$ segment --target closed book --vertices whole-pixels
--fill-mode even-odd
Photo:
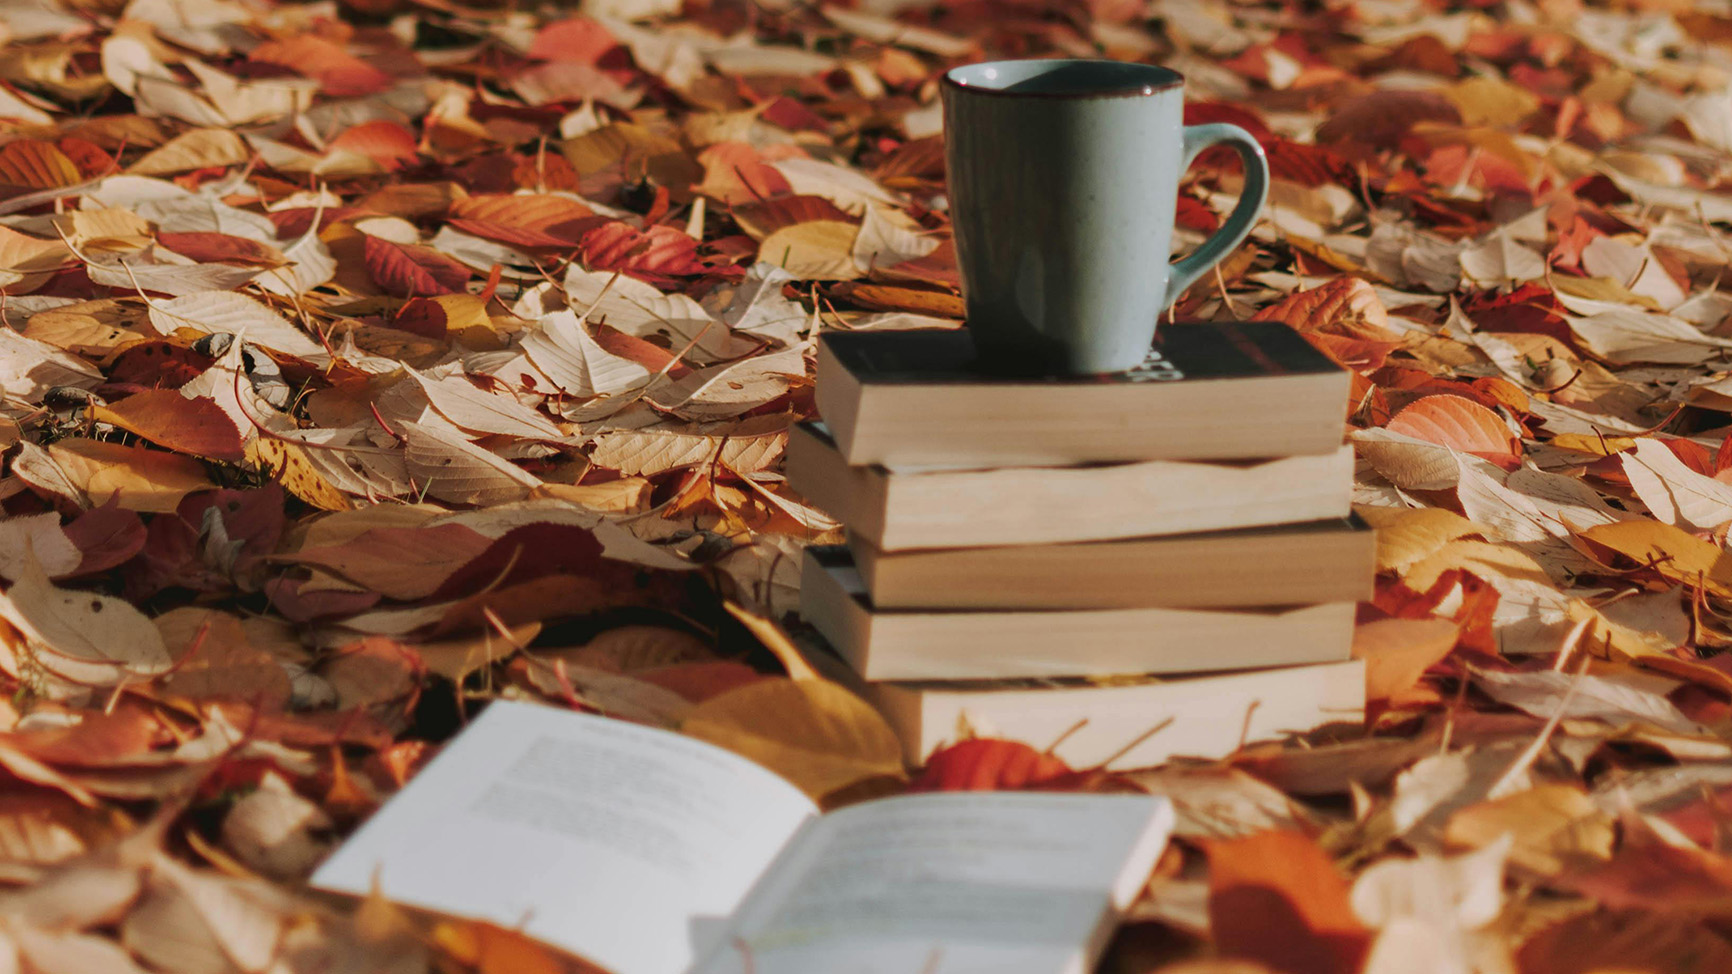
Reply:
[[[847,464],[976,466],[1039,465],[1160,459],[1216,460],[1333,453],[1341,447],[1350,376],[1286,325],[1266,321],[1161,325],[1146,363],[1128,372],[1086,377],[1009,377],[980,370],[967,329],[833,332],[821,336],[816,383],[817,406]]]
[[[792,427],[783,466],[791,487],[878,549],[1018,545],[1170,534],[1345,517],[1350,512],[1354,457],[1350,446],[1339,446],[1334,452],[1241,462],[1150,461],[1058,467],[961,468],[849,466],[824,423],[807,422]]]
[[[1109,541],[1004,547],[981,547],[883,551],[853,536],[848,544],[875,607],[879,609],[1023,609],[1218,608],[1297,605],[1370,599],[1375,571],[1375,532],[1356,516],[1301,524]]]
[[[851,683],[882,714],[897,733],[909,764],[922,764],[935,750],[970,735],[1014,740],[1053,754],[1075,768],[1103,767],[1116,771],[1157,765],[1176,757],[1221,758],[1248,744],[1303,733],[1330,722],[1362,723],[1365,703],[1364,661],[1356,660],[1229,673],[1105,682],[1079,678],[944,682],[863,682],[847,673],[847,666],[825,649],[808,649],[807,658],[822,672]]]
[[[1266,610],[1107,609],[1095,610],[876,611],[846,546],[813,546],[806,549],[800,593],[801,615],[860,676],[869,680],[963,680],[1222,671],[1348,660],[1357,606],[1350,601]]]

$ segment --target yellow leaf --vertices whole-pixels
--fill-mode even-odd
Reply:
[[[1732,557],[1716,546],[1676,527],[1645,519],[1599,525],[1577,534],[1581,540],[1616,553],[1656,572],[1666,579],[1683,584],[1697,586],[1717,595],[1732,596]]]
[[[1481,75],[1459,82],[1443,90],[1443,95],[1456,105],[1465,124],[1514,127],[1540,107],[1540,99],[1527,89],[1495,77]]]
[[[203,464],[192,458],[176,454],[96,440],[73,438],[56,442],[47,448],[50,456],[71,481],[85,492],[99,506],[118,494],[118,506],[130,510],[154,513],[173,512],[187,493],[215,487],[206,476]]]
[[[732,690],[700,703],[684,720],[681,729],[688,734],[743,755],[773,770],[816,799],[870,778],[904,775],[900,741],[882,717],[861,699],[837,683],[820,680],[766,679]]]
[[[799,280],[850,280],[860,276],[860,271],[854,260],[854,246],[859,230],[855,224],[832,220],[813,220],[784,227],[767,236],[760,245],[759,259],[782,267]]]
[[[1412,591],[1423,592],[1429,589],[1443,572],[1453,569],[1461,569],[1488,580],[1503,578],[1534,582],[1550,587],[1554,585],[1542,567],[1529,555],[1517,548],[1480,541],[1458,539],[1444,544],[1430,555],[1408,567],[1402,574],[1403,581]]]
[[[1397,509],[1387,508],[1359,508],[1355,511],[1373,527],[1377,529],[1377,566],[1379,571],[1400,571],[1428,557],[1450,542],[1468,535],[1482,533],[1482,528],[1460,515],[1438,508]]]
[[[1549,446],[1599,456],[1610,456],[1632,448],[1636,442],[1635,438],[1623,436],[1603,436],[1579,433],[1560,433],[1547,442]]]
[[[1554,876],[1568,866],[1583,859],[1603,859],[1610,856],[1614,837],[1612,819],[1578,786],[1558,783],[1541,785],[1512,795],[1468,806],[1455,813],[1445,826],[1444,839],[1451,847],[1479,849],[1506,834],[1514,836],[1509,858],[1513,864],[1544,876]]]
[[[254,153],[240,135],[227,129],[206,128],[188,131],[142,157],[127,171],[134,175],[168,175],[199,169],[239,165],[245,163]]]
[[[351,507],[348,498],[321,475],[308,459],[302,446],[278,440],[260,437],[247,444],[247,459],[253,464],[272,473],[286,490],[318,509],[330,511],[341,511]]]

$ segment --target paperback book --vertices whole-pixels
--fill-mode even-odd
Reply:
[[[499,701],[491,705],[318,869],[310,881],[317,888],[361,895],[373,888],[404,904],[516,928],[617,974],[806,974],[819,971],[900,974],[916,971],[992,971],[996,974],[1079,974],[1090,969],[1122,913],[1143,887],[1173,825],[1169,802],[1150,795],[995,793],[913,794],[866,802],[825,814],[792,784],[732,752],[671,732],[540,705]]]
[[[1153,672],[1176,674],[1343,661],[1349,658],[1356,607],[1351,601],[1264,610],[1138,609],[1060,610],[876,610],[846,546],[812,546],[805,551],[800,594],[802,616],[859,675],[868,680],[969,680],[1037,677],[1096,676]]]
[[[1335,452],[1238,462],[1153,461],[1061,467],[962,468],[850,466],[827,428],[822,423],[800,423],[790,433],[784,469],[790,485],[810,501],[847,524],[858,537],[880,549],[1020,545],[1194,532],[1343,517],[1350,513],[1353,461],[1352,447],[1338,446]]]
[[[1109,541],[1002,547],[952,548],[884,551],[853,535],[847,544],[876,610],[915,609],[1021,609],[1206,608],[1260,607],[1360,601],[1372,597],[1375,568],[1375,532],[1356,516],[1302,524]]]

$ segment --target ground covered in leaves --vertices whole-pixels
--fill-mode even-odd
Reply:
[[[911,786],[1156,788],[1180,804],[1180,835],[1104,965],[1114,973],[1732,971],[1732,656],[1732,436],[1731,299],[1718,290],[1732,242],[1732,14],[1724,3],[1119,0],[862,0],[858,5],[590,0],[580,10],[384,0],[275,5],[239,0],[0,0],[0,579],[0,769],[0,969],[39,972],[553,971],[577,966],[505,931],[311,895],[302,880],[327,849],[390,794],[487,698],[521,696],[689,731],[761,759],[833,804],[911,785],[863,704],[802,672],[778,627],[794,604],[799,549],[837,527],[786,489],[778,471],[789,421],[811,415],[812,336],[822,329],[954,326],[961,307],[945,212],[936,73],[980,57],[1060,54],[1160,61],[1188,76],[1187,120],[1236,122],[1263,141],[1276,179],[1253,240],[1179,302],[1179,317],[1280,319],[1357,372],[1348,430],[1361,455],[1358,502],[1381,530],[1378,599],[1363,607],[1356,651],[1368,659],[1372,721],[1200,762],[1107,776],[985,739],[944,752]],[[1211,232],[1242,184],[1230,154],[1204,157],[1181,187],[1181,247]]]

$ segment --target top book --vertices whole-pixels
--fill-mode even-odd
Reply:
[[[1341,447],[1350,376],[1285,324],[1249,321],[1162,325],[1145,363],[1129,372],[1086,377],[1016,377],[982,372],[967,330],[827,332],[820,339],[816,393],[818,409],[850,465],[922,466],[1049,465],[1138,460],[1227,460],[1332,453]]]

